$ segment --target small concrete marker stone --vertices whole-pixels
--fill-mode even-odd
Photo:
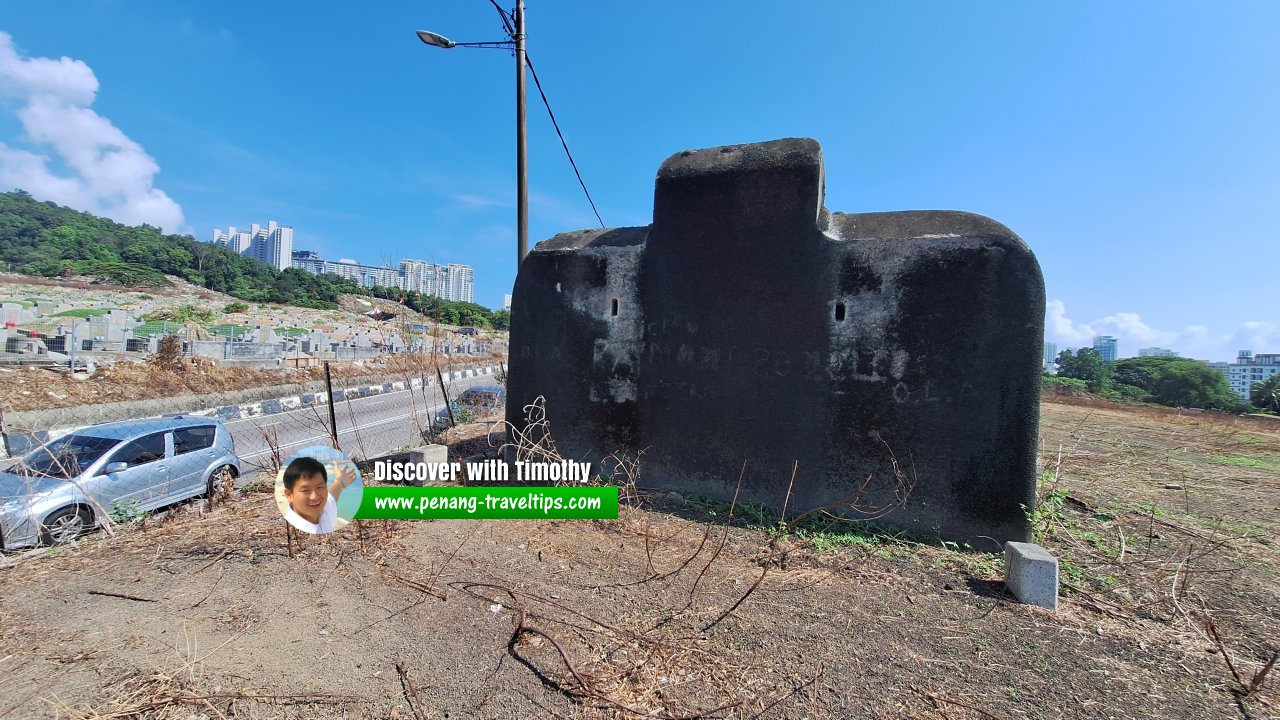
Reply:
[[[440,464],[448,464],[448,446],[433,444],[411,449],[409,453],[409,461],[413,463]],[[419,485],[439,485],[441,482],[432,482],[422,479],[418,479],[410,484]]]
[[[1058,560],[1044,548],[1035,544],[1010,541],[1005,544],[1006,585],[1021,602],[1056,611],[1058,604]]]

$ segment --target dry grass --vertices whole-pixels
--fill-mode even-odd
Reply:
[[[4,410],[13,412],[211,393],[317,382],[325,380],[323,367],[272,369],[221,367],[203,358],[181,360],[168,364],[122,362],[101,367],[87,377],[76,378],[65,372],[38,368],[0,369],[0,393]],[[468,356],[464,359],[453,360],[445,356],[408,353],[390,356],[384,363],[367,361],[359,365],[348,362],[330,363],[333,377],[346,383],[366,378],[409,377],[434,377],[437,363],[443,372],[498,364],[506,360],[500,356]]]
[[[364,523],[335,536],[289,538],[268,496],[247,495],[203,513],[196,503],[121,533],[0,571],[0,637],[0,717],[173,717],[478,717],[991,718],[1114,717],[1259,718],[1276,716],[1276,676],[1265,669],[1279,638],[1280,562],[1276,547],[1280,439],[1270,425],[1046,402],[1042,427],[1047,496],[1063,499],[1038,515],[1045,544],[1062,559],[1066,588],[1058,614],[1016,604],[1003,593],[998,556],[841,528],[843,544],[821,545],[797,527],[748,528],[744,508],[708,506],[636,490],[618,521]],[[628,484],[643,462],[616,478]]]

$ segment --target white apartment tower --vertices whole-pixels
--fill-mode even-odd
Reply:
[[[418,260],[408,259],[400,262],[400,274],[403,279],[402,288],[411,291],[416,291],[425,296],[437,296],[450,301],[473,302],[473,270],[470,266],[457,264],[440,265]]]
[[[408,259],[401,261],[398,269],[361,264],[353,260],[344,258],[334,262],[321,259],[316,253],[308,251],[291,252],[292,266],[317,275],[332,274],[349,279],[363,287],[382,286],[420,293],[424,297],[436,296],[449,301],[474,302],[473,271],[471,266],[458,264],[440,265],[420,260]]]
[[[238,254],[253,258],[281,270],[292,266],[292,227],[279,225],[274,220],[270,220],[265,228],[256,223],[252,224],[249,232],[238,231],[235,226],[230,226],[225,234],[221,229],[214,229],[211,243],[223,246]]]
[[[441,281],[441,297],[448,300],[463,302],[473,302],[474,293],[473,288],[473,270],[470,266],[450,263],[445,269],[445,276]]]
[[[1217,362],[1208,363],[1210,368],[1226,376],[1231,389],[1245,401],[1250,400],[1252,384],[1264,381],[1271,377],[1280,373],[1280,353],[1254,354],[1249,350],[1240,350],[1235,363]]]

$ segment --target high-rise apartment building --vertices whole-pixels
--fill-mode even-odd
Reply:
[[[1260,382],[1280,373],[1280,354],[1263,354],[1253,355],[1252,350],[1240,350],[1235,363],[1217,362],[1208,363],[1210,368],[1223,374],[1227,377],[1229,387],[1245,401],[1250,399],[1252,385],[1256,382]]]
[[[1095,336],[1093,340],[1093,348],[1101,357],[1105,361],[1115,361],[1118,357],[1118,342],[1117,338],[1110,336]]]
[[[211,243],[223,246],[241,255],[251,257],[281,270],[292,266],[292,227],[279,225],[272,219],[265,228],[256,223],[251,225],[249,232],[238,231],[235,226],[231,226],[225,234],[219,229],[214,228]]]
[[[1178,357],[1179,353],[1170,349],[1155,347],[1148,348],[1143,348],[1139,350],[1139,357]]]
[[[463,302],[473,302],[474,293],[473,288],[473,270],[470,266],[450,263],[444,270],[444,276],[440,282],[441,291],[440,296],[445,299]]]
[[[313,274],[320,275],[325,273],[324,269],[325,261],[318,256],[314,251],[304,250],[304,251],[292,251],[292,267],[304,270]]]
[[[410,259],[399,262],[399,270],[386,266],[381,267],[361,264],[345,258],[335,262],[324,260],[312,251],[292,252],[292,266],[318,275],[334,274],[351,280],[362,287],[394,287],[419,293],[424,296],[437,296],[449,301],[474,302],[473,270],[470,266],[457,264],[441,265]]]
[[[1046,371],[1050,369],[1050,367],[1056,363],[1058,352],[1056,343],[1045,341],[1044,345],[1043,366]]]

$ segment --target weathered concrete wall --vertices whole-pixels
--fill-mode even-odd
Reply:
[[[823,206],[824,179],[820,148],[813,140],[788,140],[676,154],[658,172],[652,226],[562,234],[537,245],[520,267],[513,298],[508,421],[520,424],[519,410],[542,394],[553,434],[564,456],[598,462],[611,451],[645,451],[641,483],[729,499],[745,460],[742,499],[782,507],[795,461],[799,463],[790,508],[797,512],[844,500],[873,478],[862,504],[884,506],[893,501],[894,461],[916,482],[908,503],[886,519],[899,527],[948,539],[1026,540],[1029,528],[1021,505],[1033,505],[1044,304],[1043,275],[1027,246],[1007,228],[987,218],[966,213],[935,211],[831,215]]]

